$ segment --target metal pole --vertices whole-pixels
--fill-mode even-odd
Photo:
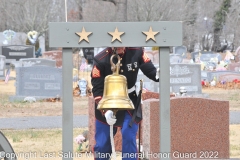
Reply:
[[[62,152],[69,155],[69,153],[74,155],[73,150],[73,86],[72,88],[73,85],[72,76],[73,78],[72,69],[73,60],[72,55],[72,49],[70,48],[63,48],[62,71],[62,96],[63,94],[62,103]],[[72,160],[74,159],[70,156],[67,158],[63,156],[62,159],[65,160]]]
[[[65,19],[67,23],[67,0],[65,0]]]
[[[170,122],[170,69],[169,52],[169,48],[167,47],[160,47],[159,52],[160,55],[159,58],[160,65],[159,63],[160,69],[160,81],[159,85],[160,89],[160,120],[159,118],[160,124],[160,153],[169,153],[170,156],[171,154],[170,155],[171,149],[171,141]],[[170,157],[168,158],[164,158],[164,160],[169,160],[172,158]]]

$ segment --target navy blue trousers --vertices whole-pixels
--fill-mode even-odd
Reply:
[[[122,160],[137,160],[138,158],[136,140],[136,136],[138,129],[138,124],[134,123],[133,123],[132,127],[129,126],[129,122],[130,122],[132,117],[131,117],[127,111],[126,110],[123,125],[121,129],[122,137]],[[110,126],[101,122],[97,120],[96,121],[96,126],[95,139],[96,143],[94,147],[94,154],[95,160],[109,160],[110,157],[112,152],[110,138]],[[114,126],[115,130],[115,134],[116,132],[116,128]]]

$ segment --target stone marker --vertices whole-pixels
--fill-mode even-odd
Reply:
[[[200,52],[202,53],[200,57],[200,60],[204,62],[208,62],[212,60],[217,59],[219,61],[223,60],[222,59],[221,55],[219,53],[207,52],[202,52],[204,53]]]
[[[170,64],[178,63],[182,63],[183,60],[183,56],[179,54],[171,54],[169,55],[170,59]]]
[[[240,46],[236,49],[235,54],[235,62],[240,62]]]
[[[170,92],[175,92],[175,93],[179,92],[179,88],[181,87],[185,87],[187,90],[187,94],[191,95],[194,94],[202,94],[201,77],[201,71],[200,64],[170,64]],[[144,88],[149,91],[154,92],[159,92],[159,87],[158,89],[159,82],[155,82],[149,79],[140,71],[139,71],[137,79],[136,88],[137,86],[137,91],[139,90],[140,82],[141,78],[143,81],[143,88]]]
[[[208,80],[209,79],[208,76],[208,71],[201,71],[201,80]]]
[[[236,80],[240,80],[240,74],[221,74],[223,75],[219,75],[218,80],[220,81],[233,82],[233,80],[238,79]]]
[[[201,61],[206,62],[208,62],[212,59],[217,58],[218,61],[221,61],[222,59],[222,58],[221,54],[212,52],[205,51],[202,51],[198,52],[193,52],[191,53],[191,57],[195,63],[196,58],[197,58],[199,57]]]
[[[62,67],[62,51],[60,50],[55,50],[53,51],[47,51],[43,53],[43,58],[53,60],[57,61],[56,62],[56,67]]]
[[[180,87],[185,87],[187,91],[187,94],[200,94],[202,93],[201,78],[201,72],[200,65],[198,64],[171,64],[170,67],[170,92],[178,93]]]
[[[48,59],[40,58],[22,58],[18,61],[21,63],[22,63],[22,67],[36,66],[39,65],[54,67],[56,67],[56,62],[57,61]]]
[[[228,65],[228,70],[233,71],[235,71],[240,72],[240,63],[231,63],[229,64]]]
[[[0,78],[5,78],[5,58],[6,60],[5,56],[0,55]]]
[[[152,156],[159,153],[159,146],[160,140],[155,137],[160,137],[159,118],[160,113],[159,106],[159,99],[150,99],[143,101],[142,109],[143,111],[143,119],[141,126],[143,151],[149,160],[157,159],[161,158],[162,159],[167,158],[164,156],[170,156],[170,158],[175,159],[179,158],[184,159],[229,159],[229,145],[229,101],[222,101],[200,98],[189,98],[191,97],[181,98],[174,97],[170,99],[170,107],[171,139],[171,153],[161,154],[157,156]],[[182,158],[183,153],[193,153],[188,157]]]
[[[6,46],[2,46],[2,56],[3,54],[6,58],[6,64],[8,65],[13,61],[17,61],[22,58],[34,58],[35,56],[34,46],[28,45],[10,45]]]
[[[240,74],[239,72],[231,71],[215,71],[211,72],[207,72],[207,78],[208,76],[207,81],[209,82],[213,80],[215,76],[215,78],[218,82],[219,81],[219,77],[222,75],[229,74],[239,76]]]
[[[184,58],[188,57],[187,56],[187,47],[185,46],[175,46],[177,47],[173,47],[173,54],[179,54],[180,55]]]
[[[62,95],[62,69],[58,68],[51,67],[45,66],[32,66],[30,67],[22,67],[16,68],[16,96],[10,96],[10,101],[19,100],[24,100],[25,97],[35,97],[38,101],[38,99],[51,98],[61,97]]]

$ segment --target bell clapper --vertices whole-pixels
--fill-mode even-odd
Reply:
[[[113,113],[114,119],[118,110],[116,109],[111,110],[113,111]]]

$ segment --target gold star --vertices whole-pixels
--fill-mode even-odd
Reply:
[[[119,37],[123,34],[125,33],[123,32],[119,32],[117,28],[117,26],[114,32],[109,32],[107,33],[113,36],[112,39],[111,43],[112,42],[116,40],[116,39],[120,41],[121,43],[121,38]]]
[[[77,35],[80,36],[79,43],[83,40],[87,41],[88,42],[89,42],[88,37],[91,33],[92,35],[92,32],[86,32],[84,26],[82,29],[82,32],[76,32]]]
[[[155,32],[152,31],[152,27],[150,25],[150,28],[148,32],[145,32],[141,31],[146,35],[147,35],[146,41],[149,41],[147,40],[151,39],[156,42],[155,39],[155,37],[154,36],[159,33],[159,31]]]

